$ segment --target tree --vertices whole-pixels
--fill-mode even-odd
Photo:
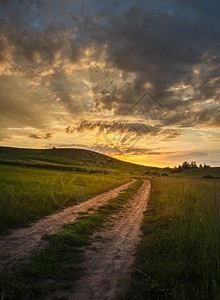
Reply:
[[[186,161],[182,163],[182,168],[185,169],[189,169],[190,167],[190,166],[189,162]]]
[[[195,161],[192,161],[190,165],[191,168],[198,168],[198,167]]]
[[[204,163],[204,168],[210,167],[210,165],[206,165],[206,163]]]

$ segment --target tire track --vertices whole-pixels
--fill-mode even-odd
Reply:
[[[84,265],[87,269],[87,273],[79,280],[75,283],[74,292],[69,292],[59,291],[46,299],[55,299],[52,297],[67,297],[64,299],[72,300],[76,299],[85,300],[97,300],[104,299],[108,300],[117,299],[117,295],[126,288],[130,274],[130,268],[133,263],[135,255],[136,245],[140,238],[140,227],[143,215],[143,211],[145,210],[150,190],[150,182],[145,179],[142,186],[138,191],[130,200],[120,213],[114,216],[115,218],[105,224],[105,228],[96,232],[91,239],[92,247],[86,248],[86,260]]]

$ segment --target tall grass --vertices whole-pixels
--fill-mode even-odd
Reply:
[[[122,184],[129,180],[129,176],[124,173],[122,177],[120,173],[104,174],[94,174],[38,169],[32,168],[0,165],[0,233],[6,232],[8,230],[20,226],[26,226],[31,222],[43,216],[71,205],[73,205],[86,200],[95,195]]]
[[[152,189],[148,209],[145,214],[144,220],[142,226],[144,237],[138,248],[138,252],[131,283],[130,288],[125,297],[127,299],[219,299],[220,295],[220,203],[219,195],[220,191],[219,181],[208,180],[167,178],[154,178],[152,181]]]

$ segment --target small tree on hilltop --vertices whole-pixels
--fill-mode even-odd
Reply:
[[[206,165],[206,163],[204,163],[204,168],[210,167],[210,165]]]
[[[190,166],[189,162],[186,161],[182,163],[182,168],[185,169],[189,169],[190,167]]]
[[[195,161],[192,161],[190,165],[191,168],[198,168],[198,167]]]

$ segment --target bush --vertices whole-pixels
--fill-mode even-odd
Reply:
[[[212,175],[208,174],[204,176],[203,177],[203,178],[208,179],[217,179],[220,177],[216,177]]]

